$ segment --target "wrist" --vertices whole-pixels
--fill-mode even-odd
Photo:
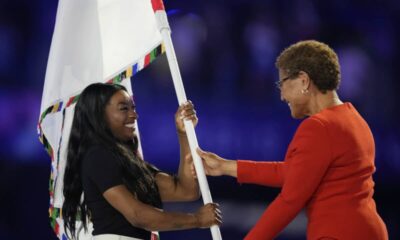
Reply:
[[[178,137],[179,136],[186,137],[186,132],[179,130],[177,130]]]
[[[195,214],[190,214],[190,215],[193,219],[193,221],[194,227],[199,228],[201,227],[199,218],[198,218],[197,214],[193,213]]]
[[[232,176],[233,177],[237,177],[237,161],[231,160],[224,160],[223,171],[224,171],[224,175]]]

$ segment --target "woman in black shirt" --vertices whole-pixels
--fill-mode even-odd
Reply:
[[[138,116],[135,110],[135,106],[125,87],[120,85],[96,83],[89,86],[83,91],[76,105],[67,152],[67,162],[64,177],[64,201],[62,212],[65,227],[75,239],[77,234],[75,227],[75,221],[79,215],[86,231],[88,219],[92,220],[94,228],[93,235],[103,237],[107,234],[130,237],[134,239],[151,239],[151,231],[159,231],[195,228],[205,228],[221,223],[220,212],[216,204],[208,204],[202,207],[194,214],[173,212],[165,212],[161,210],[163,201],[191,201],[199,198],[199,187],[191,172],[190,167],[192,160],[182,119],[190,119],[196,125],[198,120],[193,105],[190,101],[179,107],[175,115],[175,119],[180,147],[181,159],[177,176],[172,176],[162,172],[150,164],[142,160],[138,152],[138,142],[134,126]]]

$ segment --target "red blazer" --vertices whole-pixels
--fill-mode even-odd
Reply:
[[[374,190],[374,183],[372,176],[375,170],[374,160],[375,154],[374,140],[370,128],[350,102],[324,110],[304,120],[297,130],[289,146],[283,162],[268,162],[238,161],[237,178],[239,183],[251,183],[282,188],[281,192],[265,211],[257,223],[244,239],[250,240],[273,239],[290,223],[305,206],[308,218],[307,239],[312,240],[317,239],[362,240],[375,240],[388,239],[388,234],[384,223],[378,214],[373,196]]]

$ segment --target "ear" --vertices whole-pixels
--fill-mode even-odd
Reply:
[[[308,74],[309,73],[303,72],[305,71],[300,71],[299,74],[300,79],[301,77],[302,89],[307,90],[308,90],[311,84],[311,80]]]

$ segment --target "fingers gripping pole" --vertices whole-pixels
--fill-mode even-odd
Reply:
[[[165,11],[156,11],[156,16],[159,27],[165,47],[168,61],[173,81],[179,104],[180,105],[186,102],[187,100],[182,80],[173,45],[171,37],[171,34],[167,18]],[[195,169],[197,176],[204,204],[212,203],[212,199],[208,184],[201,159],[198,155],[196,151],[198,144],[193,124],[190,120],[185,120],[184,124],[187,135],[190,148],[194,163]],[[215,225],[211,227],[211,231],[213,240],[222,240],[220,231],[219,226]]]

